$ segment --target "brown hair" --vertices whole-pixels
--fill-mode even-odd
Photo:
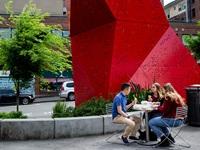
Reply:
[[[181,96],[175,89],[172,85],[171,83],[166,83],[163,87],[167,93],[171,93],[175,94],[175,98],[170,98],[171,100],[175,100],[177,104],[181,104],[183,107],[185,104],[184,100]]]
[[[158,83],[154,83],[152,84],[156,87],[157,93],[159,98],[162,98],[163,96],[161,85]]]

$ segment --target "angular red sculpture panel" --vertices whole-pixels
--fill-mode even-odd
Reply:
[[[95,96],[102,96],[107,97],[119,91],[120,84],[131,80],[144,86],[148,86],[155,80],[163,84],[166,82],[171,82],[183,95],[185,86],[195,83],[200,81],[200,71],[199,67],[188,51],[183,45],[169,25],[159,0],[73,0],[71,3],[71,33],[72,45],[73,67],[75,86],[76,106]]]

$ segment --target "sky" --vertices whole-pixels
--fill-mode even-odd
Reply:
[[[165,5],[175,0],[164,0],[164,5]]]

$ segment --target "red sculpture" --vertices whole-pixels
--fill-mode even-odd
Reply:
[[[171,82],[178,90],[182,94],[184,94],[184,88],[189,85],[200,81],[200,69],[188,51],[183,45],[173,30],[169,25],[159,0],[73,0],[71,3],[71,35],[72,43],[73,65],[75,87],[76,105],[80,104],[92,97],[97,96],[102,96],[107,97],[119,91],[120,84],[124,82],[132,81],[146,87],[154,81],[161,83]]]

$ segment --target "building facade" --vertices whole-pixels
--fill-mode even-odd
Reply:
[[[174,21],[182,21],[186,20],[186,16],[187,4],[187,0],[176,0],[164,6],[165,12],[168,19],[168,20],[172,21],[176,20]]]
[[[58,24],[62,26],[63,31],[56,33],[64,37],[68,37],[69,35],[70,22],[69,21],[69,14],[70,9],[69,8],[70,0],[48,0],[48,4],[46,0],[33,0],[33,3],[35,3],[37,7],[37,8],[41,9],[42,12],[50,14],[48,15],[50,16],[46,18],[44,22],[47,24],[57,25]],[[10,38],[12,35],[13,29],[9,27],[5,24],[0,24],[0,38]],[[30,1],[28,0],[15,0],[13,3],[13,10],[15,14],[19,14],[27,3]],[[5,7],[7,0],[1,0],[0,3],[0,16],[5,17],[3,18],[8,18],[8,14]]]
[[[197,23],[200,19],[200,0],[176,0],[164,6],[164,9],[166,16],[170,22],[170,23],[177,35],[178,36],[183,40],[183,44],[184,42],[184,38],[186,35],[190,35],[195,36],[199,31],[200,33],[200,26],[197,25]]]
[[[164,0],[160,0],[162,5],[164,6]]]
[[[170,3],[165,6],[164,7],[165,12],[168,19],[171,21],[193,22],[196,22],[200,20],[200,0],[176,0]]]
[[[195,22],[200,20],[200,0],[190,0],[191,10],[190,8],[191,12],[192,21],[196,21]]]

